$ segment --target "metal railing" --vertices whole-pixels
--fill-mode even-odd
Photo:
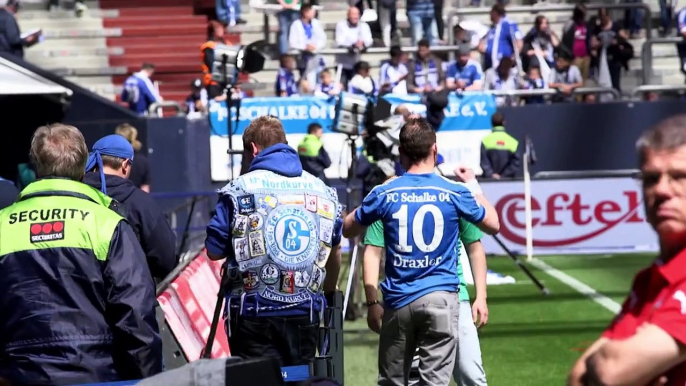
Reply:
[[[175,108],[177,116],[186,116],[183,107],[178,103],[174,101],[163,101],[161,102],[156,102],[150,105],[148,109],[148,113],[152,116],[162,116],[158,113],[158,109],[170,107]]]
[[[644,85],[636,88],[632,90],[631,95],[632,99],[640,99],[641,94],[652,92],[660,93],[676,91],[686,91],[686,85]]]
[[[535,89],[513,90],[487,90],[480,92],[467,92],[464,94],[475,93],[484,93],[502,97],[504,96],[517,97],[542,96],[549,96],[560,95],[561,91],[558,89],[547,88],[549,89]],[[620,93],[615,89],[604,87],[584,87],[573,90],[572,95],[604,94],[608,93],[612,95],[615,100],[619,100],[621,97]]]
[[[621,95],[619,91],[613,88],[609,87],[581,87],[573,90],[571,95],[584,95],[611,94],[614,100],[621,100]]]
[[[641,56],[642,68],[642,84],[647,86],[650,82],[650,79],[652,75],[652,45],[669,44],[674,44],[685,41],[683,39],[678,37],[662,38],[652,38],[648,37],[646,41],[643,43]]]
[[[321,55],[328,55],[345,54],[349,53],[349,50],[345,48],[325,48],[321,50],[316,52],[316,54]],[[367,53],[372,54],[387,54],[390,48],[384,47],[370,47],[361,54],[363,55]],[[432,46],[431,49],[432,52],[448,52],[457,50],[460,46],[452,45],[445,46]],[[408,46],[406,47],[401,47],[402,51],[408,53],[417,53],[417,47],[412,47]],[[288,53],[294,55],[298,55],[302,52],[297,50],[293,50]]]

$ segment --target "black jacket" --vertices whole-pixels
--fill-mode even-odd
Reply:
[[[18,191],[12,182],[8,180],[5,180],[0,177],[0,210],[11,205],[16,199],[18,195]]]
[[[21,37],[20,30],[14,15],[5,9],[0,9],[0,53],[7,53],[23,58],[24,54],[23,49],[25,42]]]
[[[145,263],[145,257],[131,227],[108,208],[109,204],[91,188],[80,183],[58,179],[45,179],[34,182],[24,189],[22,199],[12,206],[0,212],[0,318],[0,377],[15,385],[71,385],[141,379],[155,375],[163,370],[162,344],[155,316],[155,288]]]
[[[163,212],[149,194],[135,187],[131,181],[114,175],[106,175],[106,185],[107,195],[122,203],[128,220],[137,236],[144,251],[153,277],[159,280],[163,279],[176,267],[178,260],[176,253],[176,238]],[[83,182],[97,189],[102,188],[99,173],[92,172],[85,175]]]

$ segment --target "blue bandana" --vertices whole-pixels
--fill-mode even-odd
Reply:
[[[105,175],[103,169],[102,155],[126,159],[133,161],[134,155],[134,151],[132,145],[122,136],[114,134],[103,137],[94,144],[86,165],[86,172],[90,172],[97,166],[100,175],[101,183],[101,191],[105,194],[107,194],[106,190]]]

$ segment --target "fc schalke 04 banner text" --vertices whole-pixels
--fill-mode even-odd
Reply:
[[[238,127],[235,126],[237,109],[233,106],[230,113],[233,136],[232,145],[235,150],[242,149],[241,135],[250,122],[259,116],[272,115],[277,117],[282,121],[289,144],[295,148],[307,132],[308,125],[315,122],[320,124],[324,129],[323,143],[332,160],[332,166],[325,171],[329,179],[346,178],[350,158],[350,148],[345,135],[331,132],[331,127],[335,113],[335,99],[326,99],[315,97],[295,97],[283,98],[271,97],[269,98],[246,98],[241,101]],[[438,132],[439,151],[448,164],[464,163],[479,171],[480,142],[483,137],[490,132],[490,117],[495,112],[496,106],[493,96],[479,93],[462,95],[450,94],[449,104],[445,110],[445,118]],[[241,155],[233,155],[233,163],[227,154],[228,144],[228,113],[225,102],[211,102],[209,112],[211,131],[211,175],[213,181],[228,181],[231,175],[230,164],[234,164],[234,176],[240,173]],[[401,95],[389,94],[383,97],[392,104],[393,109],[401,104],[406,105],[411,111],[424,115],[426,111],[419,95]],[[359,138],[356,146],[359,150],[363,144]]]

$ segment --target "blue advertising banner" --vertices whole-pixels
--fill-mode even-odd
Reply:
[[[241,101],[239,119],[237,129],[235,126],[237,109],[233,106],[230,113],[233,137],[232,144],[235,150],[240,150],[242,146],[240,136],[251,121],[260,116],[273,115],[280,119],[286,132],[289,144],[295,148],[307,132],[308,125],[314,122],[319,123],[324,129],[324,147],[330,155],[332,166],[326,172],[328,178],[345,178],[350,157],[345,135],[331,132],[330,128],[335,114],[335,99],[326,99],[315,97],[292,97],[284,98],[270,97],[268,98],[246,98]],[[477,93],[453,94],[449,98],[449,104],[445,110],[445,119],[438,131],[439,143],[439,150],[448,164],[464,163],[478,171],[480,143],[482,137],[488,133],[491,127],[490,118],[496,109],[495,98],[491,95]],[[210,102],[209,117],[212,133],[210,138],[212,174],[212,181],[227,181],[231,174],[229,169],[233,164],[235,176],[239,174],[241,161],[239,155],[227,156],[228,143],[227,130],[229,114],[225,103]],[[426,111],[419,95],[408,95],[388,94],[383,97],[392,104],[393,108],[402,104],[406,106],[413,112],[424,115]],[[362,146],[361,140],[356,146]]]

